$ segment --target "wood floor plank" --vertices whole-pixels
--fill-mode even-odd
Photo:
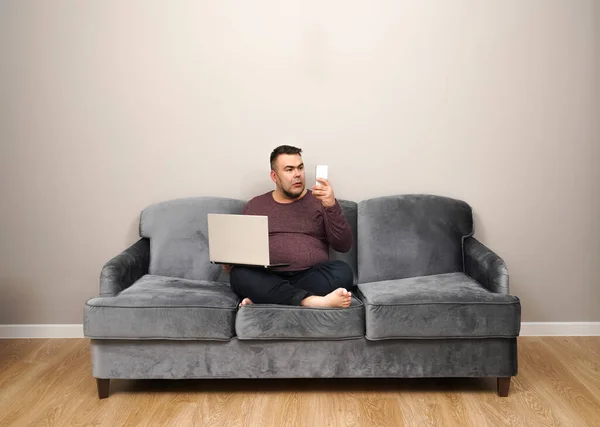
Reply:
[[[313,419],[316,424],[311,425],[318,425],[318,421],[325,418],[326,422],[325,424],[347,426],[353,424],[363,426],[369,425],[388,426],[401,426],[405,425],[403,418],[403,406],[398,404],[398,394],[384,389],[380,390],[375,389],[371,391],[363,392],[354,395],[352,402],[348,402],[344,405],[339,405],[339,410],[335,411],[335,401],[340,401],[339,397],[339,393],[330,394],[327,402],[321,404],[321,411],[315,411]],[[346,413],[351,409],[352,404],[357,410],[350,416]],[[331,411],[325,411],[329,407]],[[339,424],[335,423],[338,419]]]
[[[579,373],[572,372],[570,366],[562,363],[560,358],[556,357],[554,349],[551,343],[550,348],[544,344],[544,340],[554,344],[553,338],[528,337],[527,344],[527,351],[523,352],[521,357],[523,370],[533,371],[537,373],[535,386],[542,397],[553,402],[552,408],[562,425],[577,425],[590,426],[597,425],[598,414],[600,414],[600,402],[597,396],[592,395],[581,383],[578,377]]]
[[[519,342],[519,375],[513,378],[509,397],[497,397],[494,379],[391,379],[369,380],[356,379],[272,380],[190,380],[170,381],[148,380],[111,380],[111,397],[99,400],[91,370],[88,339],[0,340],[0,426],[175,426],[186,425],[211,426],[335,426],[348,427],[377,425],[382,426],[600,426],[600,337],[520,337]]]
[[[84,372],[81,368],[81,363],[76,363],[77,358],[85,355],[85,349],[78,340],[49,340],[42,345],[37,353],[36,359],[28,361],[31,365],[24,378],[33,378],[34,382],[27,391],[27,393],[18,400],[19,410],[13,412],[14,420],[9,419],[2,422],[18,422],[24,425],[54,425],[46,422],[61,418],[62,412],[72,407],[72,402],[68,405],[56,405],[62,396],[76,397],[72,384],[64,382],[66,376],[70,376],[73,384],[79,383]],[[18,384],[28,384],[19,379]],[[78,376],[74,376],[74,371],[78,372]]]
[[[600,354],[598,354],[590,347],[580,343],[579,340],[567,337],[552,337],[554,338],[542,341],[543,345],[546,346],[547,350],[553,353],[569,371],[577,373],[577,381],[588,389],[590,393],[596,396],[600,396]]]
[[[518,425],[559,426],[561,423],[552,410],[552,401],[547,399],[540,394],[537,388],[537,383],[535,373],[527,370],[521,370],[521,374],[517,377],[517,381],[513,381],[513,389],[512,393],[519,397],[516,399],[511,399],[510,402],[511,411],[519,417]]]
[[[447,391],[441,397],[441,411],[443,423],[445,425],[457,425],[467,418],[468,410],[464,401],[458,393]]]
[[[47,340],[21,339],[0,339],[0,371],[3,371],[8,368],[9,364],[13,365],[16,360],[25,358],[33,351],[38,350],[41,342]]]
[[[28,356],[33,352],[39,351],[40,346],[44,344],[35,340],[0,340],[0,347],[4,348],[2,360],[0,362],[0,390],[8,390],[9,386],[17,381],[23,373],[31,367],[31,363]],[[7,395],[3,394],[0,397],[0,402]]]
[[[53,357],[55,353],[61,349],[61,343],[56,341],[44,339],[38,340],[17,340],[24,342],[22,346],[16,345],[23,351],[19,356],[14,358],[13,362],[0,372],[0,407],[0,426],[10,422],[9,416],[18,417],[20,412],[27,412],[32,410],[26,404],[36,401],[27,387],[36,387],[40,377],[46,372],[49,358]],[[7,408],[11,410],[3,411],[2,408]],[[44,387],[43,383],[40,387]]]

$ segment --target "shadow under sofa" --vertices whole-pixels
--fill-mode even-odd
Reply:
[[[353,230],[354,244],[348,254],[330,250],[330,258],[346,261],[355,273],[355,287],[350,308],[313,308],[260,304],[238,307],[240,300],[230,289],[226,272],[208,261],[207,213],[241,213],[246,201],[232,199],[205,197],[172,200],[154,204],[143,210],[140,217],[140,240],[104,265],[100,277],[100,296],[87,300],[84,310],[84,335],[91,340],[92,364],[100,398],[108,397],[110,379],[306,378],[366,378],[497,377],[499,395],[507,397],[511,377],[517,375],[517,340],[520,330],[521,305],[518,298],[509,294],[508,271],[502,259],[474,238],[472,210],[465,202],[441,196],[415,194],[382,197],[356,202],[339,200],[345,215]]]

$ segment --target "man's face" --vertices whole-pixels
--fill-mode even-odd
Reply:
[[[288,198],[293,199],[297,198],[303,194],[305,187],[305,176],[304,165],[301,156],[297,154],[291,155],[283,154],[278,156],[275,162],[275,170],[271,170],[271,177],[280,191]]]

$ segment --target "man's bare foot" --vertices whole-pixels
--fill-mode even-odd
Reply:
[[[253,304],[253,303],[249,298],[245,298],[240,302],[239,306],[241,307],[247,305]]]
[[[350,292],[343,288],[339,288],[324,296],[310,296],[301,301],[301,305],[308,307],[334,307],[345,308],[350,306],[351,300],[351,292]]]

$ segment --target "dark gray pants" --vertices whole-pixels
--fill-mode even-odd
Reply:
[[[263,304],[273,304],[300,305],[301,301],[310,295],[324,296],[336,289],[342,287],[350,291],[353,287],[353,272],[346,262],[336,260],[318,264],[306,270],[289,272],[269,270],[260,267],[254,268],[234,266],[231,272],[230,281],[232,290],[241,298],[250,298],[254,303]]]

